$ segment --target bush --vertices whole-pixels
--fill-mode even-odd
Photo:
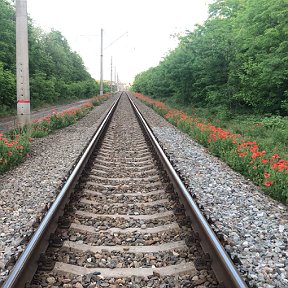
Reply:
[[[0,134],[0,172],[3,172],[13,167],[20,162],[23,158],[28,157],[29,157],[30,146],[30,142],[31,138],[30,138],[28,133],[16,134],[12,137],[9,136],[7,137],[1,133]]]

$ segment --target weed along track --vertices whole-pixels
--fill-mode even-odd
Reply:
[[[126,93],[122,93],[106,131],[101,136],[98,144],[89,157],[78,181],[74,180],[74,187],[64,210],[57,219],[57,228],[51,229],[49,245],[44,254],[41,254],[37,270],[28,287],[169,287],[245,287],[245,283],[234,275],[235,280],[227,280],[227,271],[216,262],[215,270],[215,258],[209,249],[205,249],[209,254],[203,252],[200,243],[207,247],[208,243],[199,231],[193,231],[186,205],[174,191],[175,183],[170,182],[159,156],[146,134],[146,128],[142,128],[133,108]],[[17,280],[8,280],[5,287],[16,287]]]

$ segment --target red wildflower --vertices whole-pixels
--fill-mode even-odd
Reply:
[[[265,180],[264,185],[268,187],[272,185],[273,183],[273,181],[266,181]]]
[[[268,173],[264,173],[264,177],[266,178],[269,178],[270,176],[270,174]]]
[[[261,153],[260,151],[260,156],[263,157],[264,157],[264,156],[266,153],[266,151],[262,151]]]
[[[248,153],[246,152],[242,153],[241,154],[240,152],[239,157],[243,157]]]
[[[252,155],[252,159],[254,159],[260,155],[260,153],[258,152],[254,152]]]
[[[253,153],[256,153],[258,149],[258,146],[256,145],[254,146],[249,150]]]
[[[280,156],[277,154],[275,154],[270,158],[275,159],[280,159]],[[1,135],[0,134],[0,136],[1,136]]]

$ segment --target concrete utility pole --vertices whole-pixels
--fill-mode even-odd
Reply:
[[[118,91],[117,87],[118,88],[117,86],[116,77],[117,76],[116,73],[116,66],[114,66],[114,84],[116,88],[116,92]]]
[[[112,55],[111,57],[111,79],[110,84],[111,96],[113,93],[112,84],[113,78],[113,74],[112,59]]]
[[[100,95],[103,95],[103,29],[101,29],[101,49],[100,64]]]
[[[16,59],[17,81],[17,125],[22,128],[26,125],[30,125],[30,98],[29,75],[29,67],[28,44],[28,35],[27,12],[27,0],[16,0]]]

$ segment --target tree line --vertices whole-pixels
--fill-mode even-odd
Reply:
[[[53,30],[48,33],[43,32],[40,28],[33,25],[32,21],[29,17],[28,23],[30,86],[31,106],[36,107],[48,103],[56,103],[67,99],[88,98],[98,93],[99,89],[99,85],[91,76],[87,71],[80,56],[75,52],[73,52],[64,36],[58,31]],[[0,0],[0,108],[1,112],[16,107],[16,14],[15,7],[7,0]],[[105,90],[109,91],[108,85],[105,85]]]
[[[193,31],[189,31],[183,36],[179,36],[179,46],[162,59],[159,65],[141,73],[136,76],[132,89],[154,97],[171,98],[184,104],[191,104],[204,107],[223,107],[231,111],[256,112],[272,114],[288,115],[288,0],[215,0],[209,7],[209,16],[203,25],[197,25]]]

